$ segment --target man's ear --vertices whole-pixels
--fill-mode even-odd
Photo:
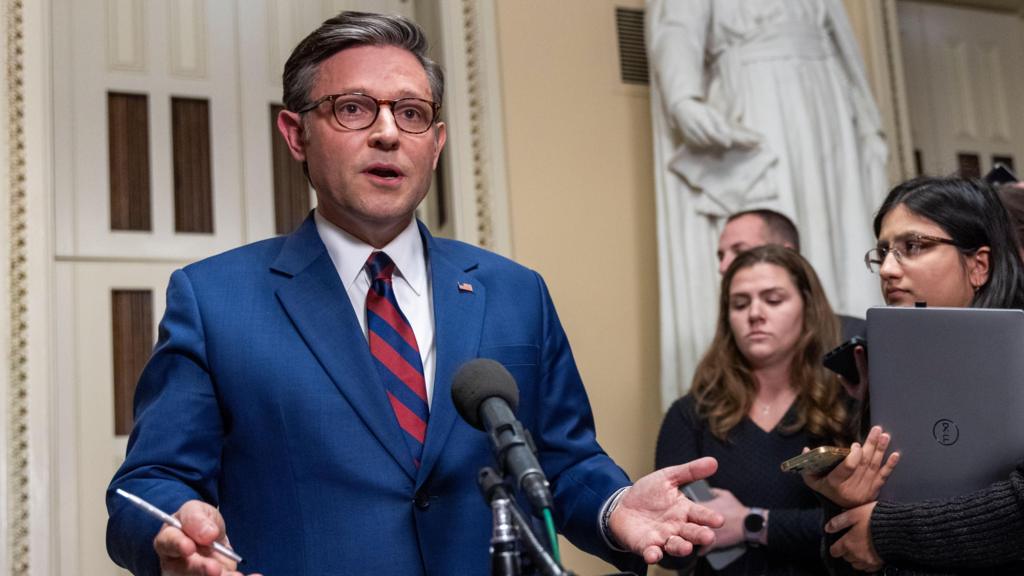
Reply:
[[[968,260],[968,268],[969,280],[973,288],[977,289],[984,285],[989,279],[991,249],[987,246],[983,246],[976,251]]]
[[[303,131],[303,122],[300,114],[285,109],[279,112],[277,119],[277,128],[285,140],[294,159],[300,162],[305,162],[305,141]]]
[[[434,155],[433,164],[432,168],[436,170],[439,157],[442,150],[445,144],[447,135],[446,132],[446,126],[444,122],[437,122],[435,128],[435,139],[436,149]]]

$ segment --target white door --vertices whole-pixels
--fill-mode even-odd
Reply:
[[[948,175],[961,170],[966,175],[985,175],[997,161],[1011,165],[1019,175],[1024,169],[1024,115],[1020,114],[1020,102],[1024,101],[1024,40],[1024,20],[1014,14],[901,0],[898,7],[913,142],[920,172],[931,175]]]
[[[153,342],[164,305],[164,290],[171,271],[194,260],[275,234],[271,145],[274,131],[270,108],[281,100],[281,69],[292,47],[321,21],[345,8],[414,14],[413,0],[51,0],[53,19],[56,268],[57,352],[56,412],[63,417],[57,477],[60,500],[60,574],[123,575],[106,556],[104,490],[123,456],[127,439],[123,414],[131,393],[115,392],[116,374],[124,371],[125,342]],[[182,182],[196,195],[181,201]],[[112,187],[129,194],[126,202],[112,192]],[[199,216],[186,214],[198,205],[205,207]],[[115,425],[119,405],[122,417],[120,434]],[[122,305],[135,297],[145,306]]]

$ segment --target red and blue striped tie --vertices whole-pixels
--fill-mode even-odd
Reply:
[[[394,291],[392,281],[395,264],[384,252],[376,251],[368,258],[366,266],[371,282],[366,301],[366,315],[370,350],[385,386],[386,392],[411,453],[415,465],[419,468],[429,413],[423,367],[415,336],[407,319],[400,309]]]

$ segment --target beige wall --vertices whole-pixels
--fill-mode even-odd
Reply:
[[[658,393],[658,313],[654,189],[648,89],[619,82],[615,6],[643,7],[643,0],[499,0],[497,12],[505,117],[509,195],[513,258],[541,272],[548,283],[591,398],[601,444],[634,478],[653,469],[654,444],[661,417]],[[582,575],[611,572],[611,568],[576,551],[565,551],[565,564]]]

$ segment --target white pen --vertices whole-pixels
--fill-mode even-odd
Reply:
[[[182,529],[181,522],[176,518],[168,514],[141,498],[122,489],[118,488],[116,492],[152,516],[171,526],[180,530]],[[242,557],[232,550],[219,542],[213,541],[212,548],[217,552],[239,563],[242,563]]]

